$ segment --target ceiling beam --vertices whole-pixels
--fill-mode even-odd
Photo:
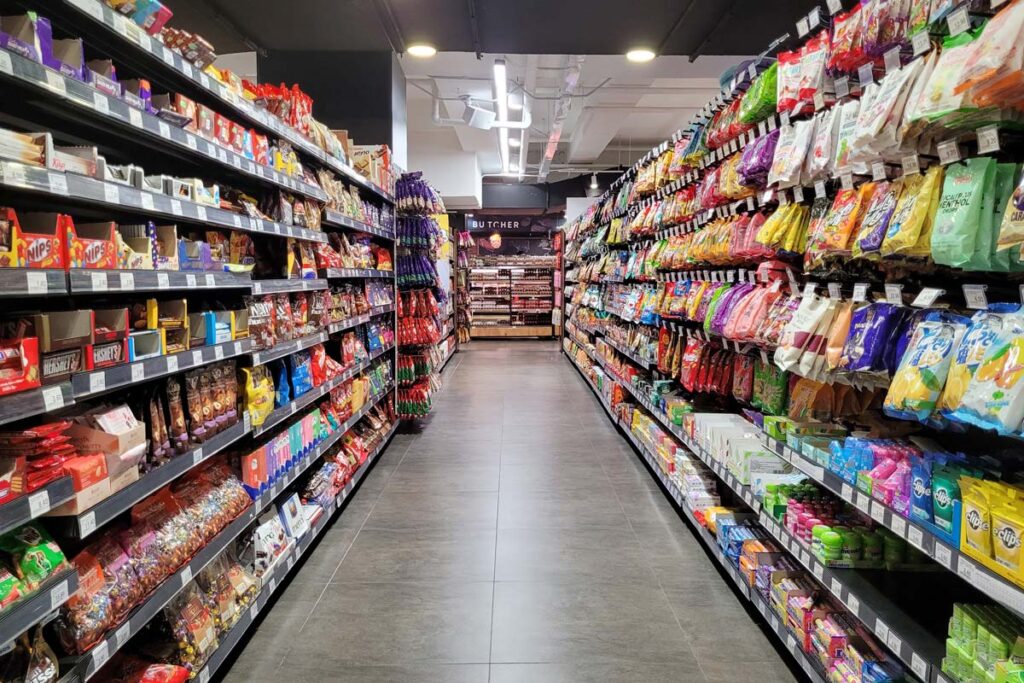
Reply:
[[[707,45],[726,19],[732,17],[732,12],[737,0],[729,0],[728,2],[720,4],[723,8],[711,29],[705,34],[704,38],[700,43],[693,51],[688,53],[688,60],[691,64],[700,56],[705,46]]]
[[[482,59],[483,50],[480,38],[479,27],[478,14],[475,0],[467,0],[467,7],[469,15],[473,47],[477,60]]]
[[[373,4],[377,14],[379,22],[392,49],[395,53],[402,54],[406,52],[406,43],[400,27],[396,19],[389,0],[373,0]]]
[[[672,37],[683,24],[690,12],[696,4],[696,0],[690,0],[677,19],[658,47],[657,54],[662,55],[667,53],[665,51]]]

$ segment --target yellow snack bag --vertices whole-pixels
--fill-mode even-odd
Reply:
[[[1018,505],[1008,502],[993,507],[991,512],[993,553],[996,562],[1010,570],[1017,573],[1021,572],[1021,542],[1024,531],[1024,513]]]
[[[963,528],[963,543],[985,557],[991,557],[992,553],[991,524],[991,504],[989,498],[990,491],[983,481],[970,477],[961,477]]]
[[[928,245],[926,253],[930,253],[930,240],[931,228],[929,216],[933,217],[937,207],[942,181],[942,167],[933,165],[923,177],[919,175],[909,176],[904,179],[903,191],[898,201],[884,238],[880,251],[881,256],[907,255],[918,250],[918,245]]]

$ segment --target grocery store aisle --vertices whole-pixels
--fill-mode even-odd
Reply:
[[[446,387],[436,398],[434,416],[419,435],[398,435],[349,505],[264,619],[225,679],[232,681],[399,681],[508,682],[589,681],[783,682],[795,679],[622,437],[617,433],[588,387],[552,342],[473,342],[454,358],[442,377]]]

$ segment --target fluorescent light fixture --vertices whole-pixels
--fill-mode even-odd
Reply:
[[[493,71],[495,91],[495,100],[497,104],[498,121],[508,121],[508,100],[506,64],[504,59],[496,59],[493,66]],[[503,172],[509,172],[510,155],[509,142],[509,133],[507,128],[503,127],[499,129],[499,139],[502,168]]]
[[[516,148],[520,146],[520,140],[517,138],[512,137],[514,138],[510,138],[509,143],[511,147]]]
[[[434,56],[437,51],[435,47],[426,43],[417,43],[408,46],[407,49],[408,54],[417,58],[429,58]]]
[[[594,173],[591,177],[590,184],[590,188],[593,189],[598,189],[599,186],[596,173]]]
[[[627,59],[632,62],[639,63],[647,62],[653,60],[656,55],[652,50],[645,48],[635,48],[628,51],[626,54]]]
[[[518,172],[518,164],[514,162],[513,162],[509,164],[509,171],[514,174]]]
[[[523,103],[514,101],[513,96],[510,94],[508,98],[508,106],[509,110],[514,111],[519,111],[523,109]]]

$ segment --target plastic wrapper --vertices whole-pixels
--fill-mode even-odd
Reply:
[[[932,225],[938,205],[944,170],[939,166],[932,166],[923,177],[919,175],[906,176],[903,180],[903,189],[888,226],[880,251],[882,258],[898,255],[913,256],[930,253]]]
[[[783,52],[778,55],[777,94],[776,108],[778,112],[791,112],[795,109],[799,96],[799,92],[801,69],[800,63],[802,51],[798,50],[789,52]]]
[[[877,256],[902,191],[904,180],[900,179],[892,182],[882,182],[878,184],[864,212],[857,235],[853,243],[852,254],[854,258],[869,256]]]
[[[814,126],[813,120],[801,120],[781,129],[779,140],[775,148],[773,161],[768,176],[768,184],[784,188],[791,187],[799,182],[802,168],[811,143]]]
[[[1024,414],[1024,317],[1019,311],[1005,315],[997,338],[992,344],[984,359],[976,369],[958,408],[953,411],[952,416],[959,421],[1006,434],[1019,432]]]
[[[915,326],[908,347],[892,380],[884,404],[884,410],[889,416],[925,422],[935,409],[943,389],[954,353],[966,328],[966,318],[937,312],[931,313]]]
[[[182,592],[175,596],[164,610],[164,615],[171,633],[178,646],[176,657],[177,663],[192,672],[198,672],[216,649],[218,644],[217,633],[213,615],[203,599],[198,587],[194,584],[189,584]]]
[[[983,215],[985,189],[994,183],[995,161],[987,157],[976,157],[947,167],[931,240],[932,256],[936,263],[957,267],[965,267],[974,253]],[[991,218],[991,204],[989,204],[989,218]]]
[[[10,564],[24,587],[30,591],[35,590],[51,576],[68,565],[63,552],[46,530],[36,523],[30,523],[4,534],[0,539],[0,548],[10,559]]]

